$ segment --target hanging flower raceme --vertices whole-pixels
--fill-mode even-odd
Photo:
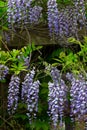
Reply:
[[[33,81],[35,73],[35,72],[34,68],[30,73],[26,74],[25,79],[24,77],[24,82],[22,82],[22,86],[21,99],[25,102],[27,100],[26,96],[27,98],[28,92],[28,88],[31,86],[33,86]]]
[[[80,29],[81,28],[87,23],[85,23],[86,21],[86,17],[85,4],[85,0],[74,0],[74,4],[76,9],[74,10],[76,10],[77,18],[78,21],[80,25]]]
[[[48,95],[48,115],[49,115],[54,127],[56,127],[59,119],[60,122],[60,124],[61,126],[63,122],[64,112],[65,103],[67,99],[66,97],[67,95],[67,88],[64,81],[62,80],[58,69],[56,68],[52,68],[51,72],[52,80],[53,78],[53,83],[49,82],[48,85],[49,92]]]
[[[8,18],[9,28],[13,28],[14,23],[16,22],[17,23],[21,20],[21,16],[20,5],[20,0],[16,1],[18,0],[8,0],[8,7],[7,12]]]
[[[20,80],[18,76],[16,75],[12,75],[11,80],[9,84],[8,91],[8,98],[7,96],[8,100],[8,107],[7,105],[8,108],[7,109],[9,114],[14,114],[17,108],[18,104],[19,90]]]
[[[47,10],[48,18],[48,25],[50,33],[50,35],[51,37],[56,36],[58,36],[59,28],[58,23],[59,25],[58,21],[59,17],[58,19],[58,9],[56,0],[48,0],[47,4],[48,12]]]
[[[53,39],[55,35],[56,37],[57,35],[56,39],[57,38],[59,37],[57,36],[61,36],[59,38],[61,38],[72,36],[78,37],[78,31],[79,25],[81,30],[83,26],[84,28],[86,24],[86,17],[85,4],[84,0],[75,0],[73,1],[73,5],[72,6],[70,5],[67,6],[62,8],[63,9],[59,8],[58,8],[56,0],[48,0],[47,6],[48,10],[47,15],[48,13],[48,23],[50,35]]]
[[[33,24],[38,24],[39,23],[39,19],[42,17],[41,10],[42,12],[42,7],[38,6],[34,6],[33,8],[30,8],[29,15],[30,13],[29,20],[30,18],[30,23]]]
[[[72,74],[67,73],[66,77],[71,81],[71,86],[72,84],[70,92],[71,100],[70,98],[71,104],[71,116],[72,120],[74,116],[75,120],[81,121],[79,120],[85,120],[86,119],[87,109],[87,83],[82,75],[79,75],[77,80]]]
[[[36,114],[38,111],[38,99],[39,87],[40,83],[39,80],[35,81],[34,80],[35,71],[34,68],[31,72],[30,70],[30,73],[29,73],[25,76],[24,81],[22,84],[22,91],[21,95],[22,101],[26,103],[27,105],[27,111],[28,109],[27,115],[29,118],[30,124],[32,121],[32,119],[36,118]]]
[[[23,1],[19,0],[8,0],[8,7],[7,12],[8,18],[9,28],[16,27],[14,26],[19,27],[21,27],[19,26],[25,25],[29,23],[29,11],[31,6],[32,0],[21,0]]]
[[[81,28],[86,27],[86,17],[85,4],[85,0],[74,0],[72,1],[72,5],[63,6],[61,9],[61,6],[58,4],[57,0],[48,0],[47,3],[47,20],[48,24],[49,32],[51,38],[56,39],[68,37],[73,36],[78,38],[78,29],[83,29]],[[35,25],[40,23],[40,19],[42,23],[42,19],[43,21],[42,14],[42,7],[33,4],[33,0],[8,0],[8,7],[7,12],[8,18],[9,28],[12,28],[10,29],[17,27],[17,28],[22,27],[28,26]]]
[[[6,76],[9,72],[9,68],[7,66],[0,64],[0,80],[4,80]]]
[[[67,35],[64,35],[70,37],[71,36],[75,36],[76,37],[78,32],[78,28],[77,17],[77,12],[76,8],[71,6],[67,6],[64,12],[68,12],[63,14],[67,14],[65,15],[66,19],[66,26],[68,23],[68,28],[67,33],[68,31]],[[65,30],[65,32],[66,32],[66,31]]]

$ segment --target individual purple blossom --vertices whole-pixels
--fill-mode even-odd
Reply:
[[[2,64],[0,64],[0,80],[4,80],[6,76],[9,72],[9,68],[6,66]]]
[[[48,24],[50,35],[51,37],[56,36],[58,36],[59,31],[59,27],[58,23],[59,25],[58,20],[59,20],[58,15],[58,9],[56,0],[48,0],[47,5],[47,7],[48,11],[47,9],[48,19]]]
[[[19,93],[19,92],[20,78],[16,75],[12,75],[11,80],[9,84],[8,91],[8,95],[7,99],[8,99],[7,103],[9,103],[7,105],[7,109],[9,114],[14,114],[16,110],[18,105]]]

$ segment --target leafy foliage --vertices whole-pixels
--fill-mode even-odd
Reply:
[[[77,40],[74,38],[69,38],[68,41],[69,43],[73,43],[77,45],[79,45],[80,48],[78,52],[73,52],[73,51],[68,49],[64,49],[64,51],[61,49],[57,49],[57,50],[53,52],[51,56],[54,62],[51,64],[54,66],[60,66],[62,67],[62,71],[65,72],[70,71],[74,73],[85,73],[86,70],[87,72],[86,68],[87,62],[87,37],[84,37],[84,40],[81,42]]]
[[[7,65],[10,69],[11,72],[17,74],[17,75],[22,71],[26,71],[26,67],[27,68],[24,64],[25,64],[25,58],[27,58],[31,53],[32,52],[38,50],[42,48],[42,46],[35,47],[35,45],[34,44],[30,45],[29,45],[20,49],[21,50],[16,49],[12,49],[14,50],[8,52],[7,50],[6,52],[1,50],[0,53],[0,64],[2,64]]]

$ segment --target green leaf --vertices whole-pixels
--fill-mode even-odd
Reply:
[[[84,43],[87,43],[87,36],[84,36]]]
[[[25,108],[26,110],[27,106],[25,103],[19,103],[18,106],[19,109],[24,109]]]
[[[26,70],[27,66],[24,66],[24,64],[19,62],[17,65],[14,63],[11,65],[11,69],[10,70],[14,72],[14,73],[18,75],[21,71],[28,71]]]
[[[58,61],[56,62],[62,63],[62,60],[55,58],[52,59],[56,61]]]
[[[9,30],[8,27],[4,26],[2,26],[2,30],[7,31]]]
[[[69,39],[68,37],[68,42],[73,43],[77,42],[76,41],[76,39],[72,37],[70,37]]]
[[[48,130],[48,124],[45,122],[44,121],[36,120],[36,121],[32,123],[31,128],[31,129],[42,130]]]
[[[47,88],[48,87],[48,83],[44,82],[40,85],[44,88]]]
[[[20,119],[19,118],[23,120],[27,119],[27,116],[23,114],[18,114],[14,115],[15,120],[16,119]]]
[[[66,56],[65,52],[61,52],[59,56],[60,59],[64,58]]]
[[[53,63],[52,66],[54,67],[59,65],[59,63]]]
[[[6,61],[7,63],[10,59],[10,55],[9,52],[1,51],[0,52],[0,64],[6,64]]]
[[[75,39],[76,38],[71,37],[69,38],[68,39],[69,44],[70,43],[74,43],[80,45],[80,47],[84,47],[83,46],[80,41]]]
[[[10,53],[11,53],[12,58],[15,58],[19,55],[20,51],[20,50],[13,49]]]
[[[37,45],[36,50],[39,50],[43,48],[43,46],[38,46]]]
[[[49,89],[44,88],[46,89],[43,88],[41,92],[41,94],[47,94],[48,90]]]
[[[32,50],[36,50],[35,44],[33,42],[31,45]]]
[[[0,36],[0,42],[2,40],[2,36]]]

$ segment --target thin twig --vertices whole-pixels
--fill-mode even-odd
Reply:
[[[26,31],[28,35],[28,39],[30,46],[32,44],[31,41],[31,37],[29,32],[27,28],[25,26]],[[29,59],[29,63],[30,63],[32,55],[32,53],[30,53]]]
[[[5,13],[1,16],[0,20],[2,20],[4,16],[5,17],[7,14],[7,12],[3,12]]]
[[[6,120],[0,116],[1,119],[6,123],[14,130],[14,126],[11,124]]]
[[[26,39],[21,36],[22,35],[16,34],[18,33],[13,30],[11,30],[9,31],[15,34],[15,35],[23,40],[26,40],[24,41],[28,42]]]
[[[7,50],[9,53],[10,51],[8,47],[4,41],[0,39],[0,40],[3,44]]]

